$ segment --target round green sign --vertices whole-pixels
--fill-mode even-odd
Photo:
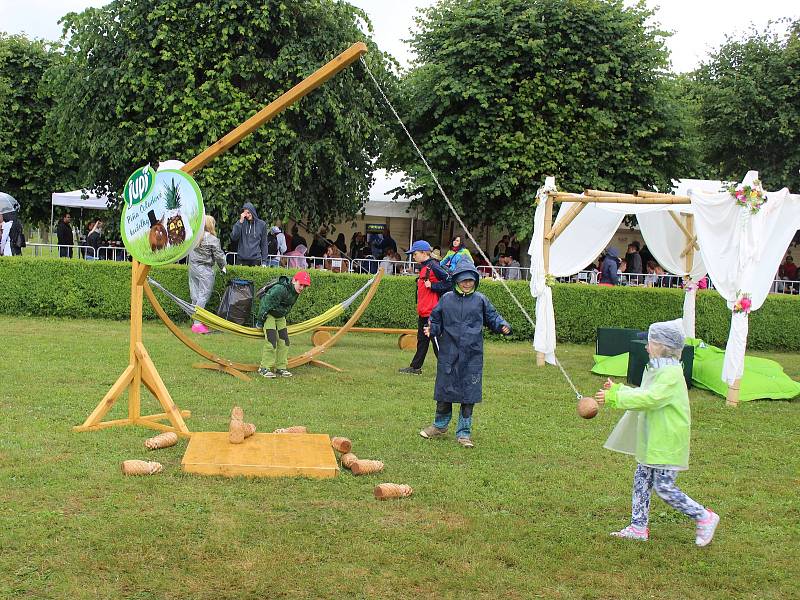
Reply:
[[[123,194],[125,202],[122,213],[121,228],[123,243],[130,254],[141,263],[156,266],[177,262],[188,254],[199,241],[204,229],[204,208],[201,191],[192,177],[183,171],[171,169],[155,171],[148,165],[135,171],[126,182]]]

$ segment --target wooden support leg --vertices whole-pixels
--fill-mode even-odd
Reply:
[[[192,368],[214,370],[230,374],[231,375],[244,381],[250,381],[253,379],[241,371],[230,366],[217,363],[193,363]]]
[[[727,394],[726,405],[734,408],[739,406],[740,379],[736,379],[733,384],[729,385]]]
[[[87,418],[83,424],[72,428],[76,431],[87,431],[98,426],[104,417],[110,410],[118,398],[129,386],[133,379],[135,365],[130,363],[115,383],[100,402],[95,409]],[[122,420],[128,422],[128,419]]]
[[[541,367],[545,366],[546,363],[545,358],[545,354],[541,352],[537,352],[536,354],[537,362],[537,367]]]
[[[141,365],[142,376],[142,380],[146,382],[147,388],[155,391],[155,395],[167,415],[177,434],[191,435],[183,419],[180,411],[172,399],[167,389],[142,343],[136,344],[136,355]],[[143,419],[139,419],[138,422],[146,426],[150,421]]]
[[[316,359],[312,359],[310,362],[312,365],[325,368],[332,370],[336,372],[343,372],[343,370],[330,364],[320,360]]]

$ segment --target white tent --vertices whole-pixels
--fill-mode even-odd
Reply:
[[[88,197],[83,199],[84,192],[81,190],[74,191],[53,193],[51,197],[51,216],[50,229],[52,232],[54,217],[54,207],[58,206],[72,208],[99,210],[108,210],[108,199],[106,195],[100,196],[87,192]]]

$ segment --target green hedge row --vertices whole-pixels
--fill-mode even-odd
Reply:
[[[23,257],[0,258],[0,314],[82,318],[126,319],[129,315],[130,289],[130,265],[126,263]],[[677,318],[682,314],[683,291],[677,289],[613,288],[575,284],[558,284],[553,291],[559,342],[593,343],[597,327],[630,327],[644,329],[652,322]],[[754,349],[800,350],[800,329],[797,318],[800,307],[800,297],[771,295],[762,308],[751,315],[748,346]],[[358,324],[369,327],[416,327],[414,278],[398,276],[384,278],[374,299]],[[298,322],[314,316],[353,293],[369,279],[363,275],[342,275],[316,271],[312,275],[313,285],[298,301],[290,316],[290,322]],[[725,347],[731,313],[717,292],[699,292],[697,299],[697,335],[710,343]],[[501,285],[493,281],[482,281],[480,287],[515,330],[512,339],[532,339],[533,330]],[[151,276],[181,298],[189,300],[187,267],[182,264],[151,269]],[[255,281],[257,286],[288,270],[252,267],[229,267],[230,275]],[[527,282],[509,282],[510,288],[531,316],[535,317],[535,301],[530,295]],[[175,321],[186,321],[187,317],[174,303],[157,292],[166,311]],[[215,295],[208,308],[215,309],[224,288],[223,277],[217,276]],[[157,318],[152,308],[145,302],[145,319]],[[344,323],[346,316],[333,323]]]

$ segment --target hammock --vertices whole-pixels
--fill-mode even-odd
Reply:
[[[189,317],[217,330],[252,338],[263,339],[264,335],[262,329],[240,325],[227,320],[205,309],[185,301],[169,291],[149,276],[147,281],[156,287],[177,304]],[[351,296],[342,302],[335,305],[319,315],[303,322],[287,326],[288,335],[295,335],[307,332],[317,328],[337,317],[342,315],[345,311],[373,282],[374,277]]]

